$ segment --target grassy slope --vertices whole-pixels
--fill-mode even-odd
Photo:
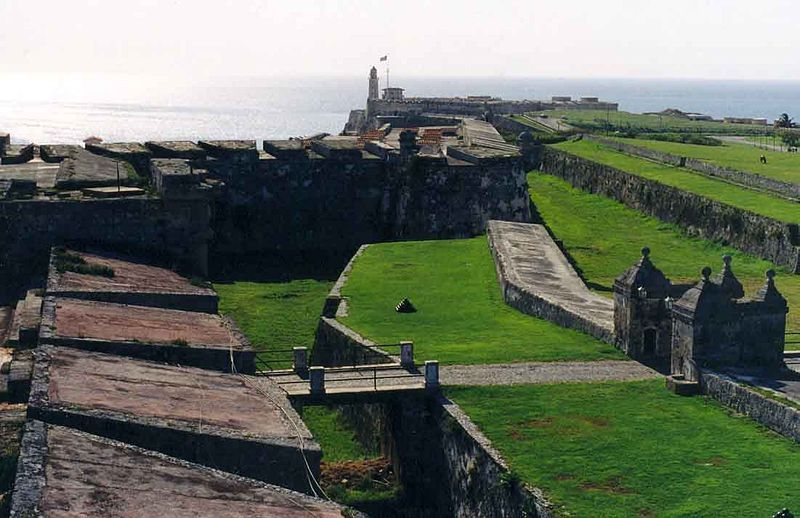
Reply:
[[[774,196],[750,190],[681,169],[634,157],[620,153],[598,144],[583,140],[560,143],[553,146],[590,160],[607,165],[693,193],[785,222],[800,223],[800,205]]]
[[[800,154],[788,153],[759,149],[750,145],[726,142],[721,146],[707,146],[640,139],[619,139],[631,144],[677,155],[700,159],[721,166],[752,173],[790,183],[800,183]],[[761,164],[759,159],[762,154],[768,158],[768,164]]]
[[[780,273],[776,280],[778,288],[789,301],[790,310],[788,327],[794,329],[800,328],[800,276],[790,274],[768,262],[706,240],[688,237],[677,227],[646,216],[606,197],[585,193],[573,188],[563,180],[543,174],[532,173],[527,176],[532,198],[545,222],[563,242],[570,254],[574,258],[590,285],[610,289],[614,278],[634,263],[639,257],[642,246],[649,246],[652,250],[652,260],[675,284],[699,281],[701,267],[708,265],[718,272],[722,263],[721,256],[728,252],[734,257],[733,268],[749,296],[764,283],[764,271],[773,267]]]
[[[376,452],[369,451],[356,440],[353,429],[346,425],[342,420],[338,411],[325,407],[309,406],[302,409],[303,420],[312,432],[315,440],[319,443],[323,451],[323,461],[329,463],[342,461],[367,459],[377,457]]]
[[[402,340],[414,340],[417,361],[433,359],[449,364],[498,363],[521,361],[591,360],[622,357],[614,348],[581,333],[561,328],[546,321],[525,315],[507,306],[502,299],[486,237],[462,240],[388,243],[370,246],[357,261],[343,292],[349,299],[350,316],[343,319],[344,323],[378,343],[396,343]],[[419,311],[411,314],[397,314],[393,308],[404,297],[408,297]]]
[[[733,416],[715,402],[700,397],[684,398],[666,391],[661,380],[625,383],[533,385],[510,387],[450,388],[447,394],[463,407],[509,461],[513,471],[545,492],[571,516],[769,516],[783,507],[800,508],[800,495],[794,490],[800,486],[800,445],[763,429],[746,418]]]
[[[712,133],[717,134],[746,134],[756,132],[763,133],[765,126],[757,126],[704,121],[693,121],[677,117],[637,114],[621,111],[607,113],[601,110],[553,110],[542,112],[553,118],[564,117],[566,121],[577,125],[586,124],[605,127],[608,114],[608,122],[615,128],[646,129],[651,131],[668,132],[680,132],[684,131]]]
[[[295,279],[282,282],[262,282],[240,281],[213,285],[220,297],[220,312],[234,318],[241,329],[246,334],[257,351],[265,351],[279,349],[290,349],[296,346],[312,347],[317,323],[326,296],[332,286],[333,282],[311,279]],[[280,367],[288,367],[291,353],[277,355],[261,355],[262,360],[275,363]]]

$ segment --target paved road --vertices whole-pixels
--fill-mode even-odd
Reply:
[[[440,383],[447,385],[492,385],[537,384],[568,382],[592,382],[616,380],[628,381],[661,377],[659,373],[634,361],[597,361],[593,362],[542,362],[488,365],[446,366],[440,367]]]

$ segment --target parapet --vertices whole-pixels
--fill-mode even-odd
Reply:
[[[202,159],[206,157],[206,151],[195,143],[191,141],[149,141],[144,144],[152,154],[153,158],[188,159]]]
[[[150,163],[152,181],[157,191],[162,197],[174,199],[178,198],[195,197],[205,191],[201,184],[208,176],[208,172],[203,169],[195,169],[188,160],[176,159],[153,159]]]
[[[236,161],[254,161],[258,159],[258,153],[255,140],[214,140],[212,141],[199,141],[198,144],[202,148],[212,157],[219,159],[228,159]]]
[[[362,159],[362,150],[357,138],[353,137],[327,137],[324,139],[311,141],[311,149],[326,158],[336,160],[352,160],[356,161]]]
[[[5,148],[1,158],[2,164],[23,164],[33,160],[35,147],[33,144],[23,145],[12,145],[8,144]]]
[[[68,158],[74,158],[79,150],[83,150],[80,146],[74,145],[42,145],[40,148],[40,156],[43,161],[47,163],[59,163]]]
[[[304,141],[297,139],[290,139],[288,140],[264,140],[263,145],[264,151],[276,158],[282,160],[300,160],[307,159],[308,155]]]
[[[129,162],[140,176],[145,177],[149,174],[149,161],[152,156],[151,152],[141,143],[88,143],[84,146],[87,150],[95,154],[115,159]]]

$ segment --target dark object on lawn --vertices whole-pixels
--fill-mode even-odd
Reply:
[[[408,298],[404,298],[400,303],[396,305],[396,312],[401,313],[412,313],[417,311],[414,306]]]
[[[763,164],[767,164],[767,159],[765,155],[761,155],[760,158],[760,163]]]
[[[794,514],[788,509],[784,508],[773,516],[773,518],[794,518]]]

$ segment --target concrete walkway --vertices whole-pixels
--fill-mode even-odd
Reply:
[[[613,321],[613,301],[590,291],[559,248],[542,225],[501,221],[490,221],[487,230],[500,282],[503,286],[504,298],[507,303],[523,312],[552,321],[559,325],[580,330],[607,341],[613,341],[614,326]]]
[[[659,373],[635,361],[595,361],[593,362],[542,362],[486,365],[450,366],[440,366],[440,382],[445,385],[471,385],[478,386],[495,385],[538,384],[572,382],[629,381],[656,378],[661,377]]]

